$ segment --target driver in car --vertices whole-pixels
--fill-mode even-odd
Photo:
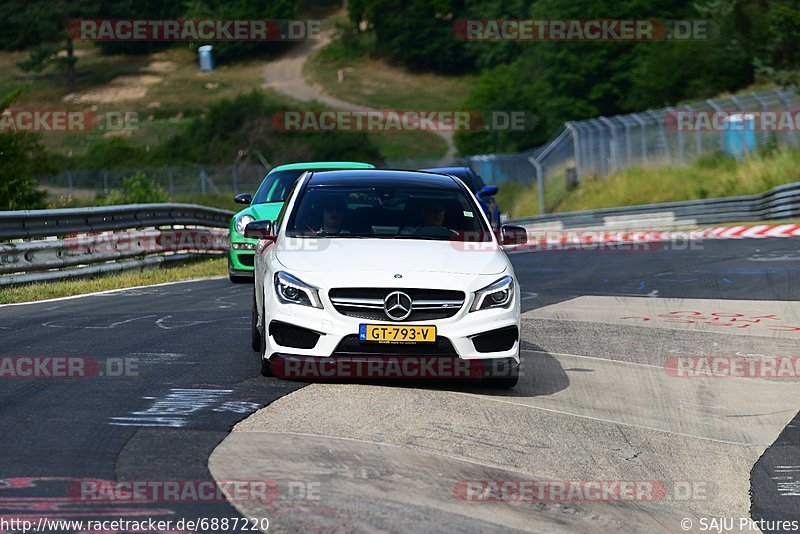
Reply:
[[[338,197],[332,197],[325,200],[322,212],[322,226],[317,232],[318,235],[344,234],[348,232],[342,228],[346,206],[343,200]]]

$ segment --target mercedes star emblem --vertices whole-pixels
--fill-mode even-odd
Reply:
[[[406,293],[399,291],[395,291],[387,295],[384,301],[384,310],[386,315],[392,320],[397,321],[401,321],[405,319],[411,314],[412,308],[412,300]]]

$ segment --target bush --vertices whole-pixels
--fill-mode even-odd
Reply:
[[[54,160],[47,155],[45,149],[41,144],[38,135],[24,132],[2,132],[0,136],[0,210],[40,209],[45,207],[45,192],[37,189],[34,177],[52,173],[55,168]],[[0,99],[0,113],[4,112],[29,86],[23,85]]]
[[[277,131],[272,124],[273,114],[290,109],[284,103],[256,90],[232,99],[224,99],[210,106],[206,114],[196,118],[179,134],[150,154],[150,161],[194,164],[198,163],[217,164],[239,161],[258,150],[272,165],[291,161],[307,161],[331,159],[376,162],[381,160],[380,151],[363,132],[342,132],[306,133]]]
[[[45,192],[38,189],[34,177],[52,173],[53,169],[45,155],[45,150],[36,135],[25,133],[10,132],[0,134],[0,210],[45,209]]]
[[[127,168],[139,166],[143,164],[147,155],[146,151],[142,148],[133,145],[125,139],[120,137],[110,137],[96,140],[92,142],[85,154],[80,158],[78,167],[86,169],[121,168]]]
[[[123,178],[121,188],[113,190],[106,195],[98,195],[97,200],[97,205],[113,205],[132,204],[155,203],[163,203],[169,200],[168,194],[161,188],[155,180],[148,178],[143,172],[139,172],[131,176]]]

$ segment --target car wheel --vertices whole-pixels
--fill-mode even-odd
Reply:
[[[519,377],[519,365],[500,376],[484,377],[484,385],[492,389],[509,389],[514,387],[517,385]]]
[[[232,283],[237,284],[244,284],[252,282],[252,279],[248,277],[244,276],[240,276],[229,274],[229,278]]]
[[[262,347],[261,348],[262,340],[262,335],[258,329],[257,322],[258,314],[255,295],[254,293],[251,314],[251,346],[253,351],[260,352]]]

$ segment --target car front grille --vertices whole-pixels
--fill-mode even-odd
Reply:
[[[344,336],[334,351],[333,356],[364,356],[368,355],[377,356],[401,356],[405,355],[422,356],[458,356],[456,351],[449,339],[437,335],[435,343],[395,344],[360,341],[358,334]]]
[[[254,267],[254,253],[250,252],[251,253],[238,253],[237,256],[238,261],[243,265],[247,267]]]
[[[329,296],[337,312],[346,316],[367,320],[390,321],[384,310],[384,300],[391,292],[400,291],[407,294],[412,302],[411,314],[404,320],[395,322],[428,321],[453,317],[463,306],[465,299],[465,292],[452,290],[400,288],[337,288],[329,291]]]

